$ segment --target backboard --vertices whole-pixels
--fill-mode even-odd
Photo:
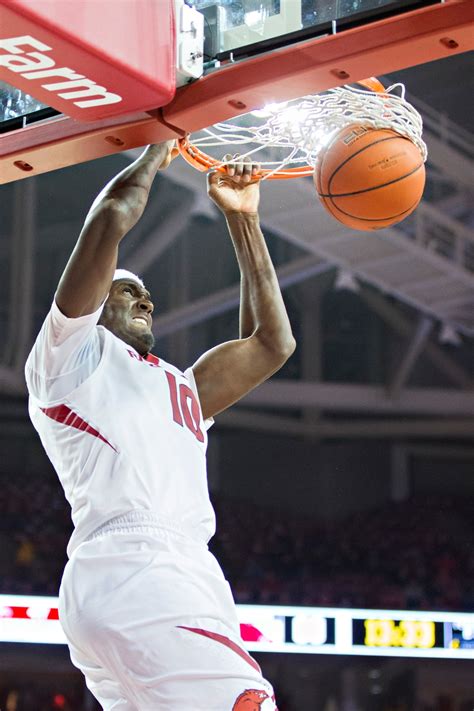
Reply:
[[[193,3],[204,28],[204,42],[200,58],[198,21],[188,18],[185,1],[121,3],[121,9],[133,8],[133,15],[129,15],[126,46],[130,48],[130,62],[123,58],[123,17],[117,23],[107,1],[69,3],[64,0],[41,0],[33,6],[25,0],[0,0],[0,184],[134,147],[181,136],[277,101],[283,101],[466,51],[474,47],[474,6],[471,0],[422,1],[404,0],[229,0],[198,0]],[[54,50],[60,44],[64,82],[31,81],[39,70],[19,71],[18,62],[47,61],[46,38]],[[70,93],[70,82],[78,83],[78,93],[107,86],[106,101],[95,101],[94,115],[83,116],[75,104],[93,102],[64,99],[64,84]],[[181,72],[183,67],[202,60],[201,78]],[[31,36],[38,46],[25,46],[20,40]],[[162,49],[157,53],[149,52],[155,39]],[[182,43],[192,37],[196,43],[191,49]],[[126,95],[128,100],[122,102],[109,97]]]
[[[197,0],[194,4],[198,10],[204,14],[208,31],[205,48],[207,57],[216,56],[220,59],[228,59],[232,53],[234,59],[262,52],[266,48],[270,50],[317,35],[332,34],[352,26],[356,26],[424,5],[435,4],[430,2],[416,3],[405,0],[326,0],[241,0],[237,2],[230,0]]]

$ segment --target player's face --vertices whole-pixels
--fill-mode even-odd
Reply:
[[[103,309],[99,323],[108,329],[118,337],[134,348],[143,356],[147,355],[154,346],[154,337],[151,329],[152,325],[152,315],[154,307],[148,291],[132,280],[122,279],[113,282],[110,292]]]

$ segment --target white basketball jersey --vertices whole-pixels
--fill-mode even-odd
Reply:
[[[68,546],[68,555],[97,528],[112,518],[134,510],[151,512],[197,539],[208,541],[215,532],[215,516],[209,499],[206,470],[207,429],[213,420],[203,422],[196,386],[191,368],[184,372],[154,356],[142,357],[130,346],[97,323],[102,309],[92,314],[74,319],[65,318],[54,302],[26,363],[26,378],[30,395],[29,408],[31,420],[58,475],[72,509],[72,517],[75,529]]]

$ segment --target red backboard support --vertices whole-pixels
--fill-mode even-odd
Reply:
[[[474,2],[470,0],[447,0],[447,2],[398,15],[334,35],[308,40],[283,49],[225,66],[192,84],[178,90],[174,99],[163,108],[151,114],[142,113],[114,120],[106,119],[90,124],[84,124],[65,117],[40,125],[33,125],[0,137],[0,184],[135,147],[180,136],[249,111],[271,101],[282,101],[362,79],[368,76],[384,74],[474,49]]]
[[[109,0],[95,0],[91,2],[80,2],[57,0],[0,0],[0,79],[15,86],[61,112],[80,121],[91,121],[160,107],[170,102],[175,92],[175,45],[174,0],[169,0],[114,3]]]
[[[177,92],[175,99],[163,109],[163,116],[168,122],[189,132],[198,130],[207,125],[242,114],[269,103],[292,99],[373,76],[378,76],[474,49],[474,0],[448,0],[443,4],[435,5],[402,14],[355,28],[344,32],[303,42],[239,63],[230,63],[219,71]]]

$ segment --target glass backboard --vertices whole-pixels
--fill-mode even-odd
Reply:
[[[255,52],[270,50],[281,44],[286,35],[291,35],[287,41],[293,42],[319,32],[324,34],[336,32],[339,27],[347,27],[348,23],[367,22],[387,16],[391,13],[435,3],[408,0],[213,0],[197,0],[194,4],[197,9],[204,14],[206,22],[206,59],[222,58],[232,52],[235,57],[242,54],[242,48]]]
[[[30,123],[36,118],[43,118],[44,110],[50,108],[35,98],[8,84],[0,81],[0,133],[15,128],[21,128]],[[52,114],[58,113],[51,109],[45,113]]]

